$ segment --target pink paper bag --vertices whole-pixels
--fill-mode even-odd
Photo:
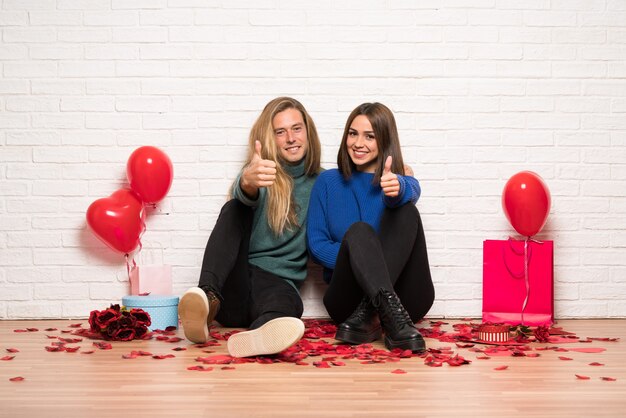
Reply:
[[[527,245],[526,255],[524,249],[525,241],[510,240],[485,240],[483,244],[483,322],[504,323],[515,325],[520,324],[532,326],[541,325],[551,325],[554,321],[553,284],[553,241],[546,241],[540,242],[529,240]]]
[[[172,290],[171,265],[136,265],[130,271],[130,275],[131,295],[172,295]]]

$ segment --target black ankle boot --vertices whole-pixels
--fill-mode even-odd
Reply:
[[[382,333],[377,311],[365,296],[357,307],[347,320],[340,324],[337,328],[335,339],[352,344],[359,344],[368,343],[376,340],[381,337]]]
[[[422,336],[415,326],[395,292],[390,292],[384,289],[380,289],[379,292],[373,300],[373,304],[378,310],[383,329],[385,333],[385,346],[389,349],[400,348],[405,350],[409,349],[416,352],[421,352],[425,350],[425,343]]]

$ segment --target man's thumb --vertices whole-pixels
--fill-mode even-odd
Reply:
[[[391,172],[392,162],[392,156],[388,156],[385,162],[384,168],[383,171],[383,175]]]
[[[260,141],[256,140],[255,143],[255,156],[256,156],[260,159],[262,158],[261,155],[262,146]]]

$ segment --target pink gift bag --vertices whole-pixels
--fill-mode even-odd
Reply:
[[[131,295],[160,295],[164,296],[168,295],[172,295],[172,282],[171,265],[137,265],[131,268],[129,275],[131,288]]]
[[[553,241],[511,240],[485,240],[483,244],[483,322],[504,323],[515,325],[520,324],[532,326],[541,325],[551,325],[554,321],[553,284]]]

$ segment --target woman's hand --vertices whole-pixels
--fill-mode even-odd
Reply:
[[[400,184],[397,175],[391,172],[392,160],[392,156],[388,156],[385,163],[380,182],[381,187],[385,196],[392,197],[398,196],[400,189]]]

